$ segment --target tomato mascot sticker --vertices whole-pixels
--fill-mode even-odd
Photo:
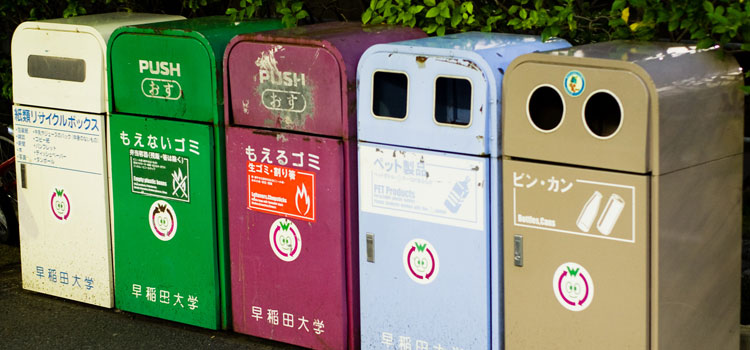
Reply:
[[[301,251],[301,245],[302,245],[300,232],[296,225],[291,220],[284,218],[276,220],[271,226],[269,233],[269,242],[272,250],[278,258],[286,262],[290,262],[296,260]]]
[[[423,239],[412,239],[405,247],[403,254],[403,263],[406,272],[412,280],[420,284],[428,284],[435,280],[439,271],[439,261],[437,253],[434,247],[427,241]]]
[[[178,223],[176,213],[169,203],[163,200],[157,200],[152,205],[149,211],[149,219],[150,227],[154,235],[159,239],[163,241],[168,241],[172,239],[176,232]]]
[[[568,310],[575,311],[584,311],[591,303],[594,296],[594,283],[592,277],[585,268],[576,263],[568,262],[559,266],[556,271],[553,278],[553,285],[554,293],[559,303]]]
[[[59,189],[55,188],[51,197],[51,207],[53,215],[59,220],[63,221],[68,219],[71,209],[69,197],[64,193],[64,189]]]

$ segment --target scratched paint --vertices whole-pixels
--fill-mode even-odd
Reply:
[[[241,42],[232,50],[233,54],[228,59],[230,75],[231,104],[235,123],[254,127],[282,129],[335,136],[343,134],[342,121],[342,83],[337,60],[331,52],[324,48],[247,42]]]
[[[271,113],[273,117],[265,120],[264,125],[270,127],[279,122],[282,128],[295,129],[302,129],[309,118],[313,118],[315,107],[313,98],[314,94],[314,82],[307,78],[309,74],[302,70],[298,71],[290,70],[283,71],[278,68],[277,54],[285,57],[285,48],[280,45],[274,45],[270,50],[262,52],[255,61],[255,65],[258,69],[258,74],[252,78],[258,83],[255,93],[259,95],[262,106]],[[317,59],[319,51],[317,51],[313,60]]]

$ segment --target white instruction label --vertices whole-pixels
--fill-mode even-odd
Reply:
[[[364,145],[359,144],[360,188],[360,204],[362,211],[472,229],[483,229],[485,214],[486,160],[474,157],[441,155],[435,152],[406,151],[389,147]]]

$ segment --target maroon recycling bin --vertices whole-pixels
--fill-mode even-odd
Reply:
[[[328,23],[238,36],[228,45],[225,55],[226,140],[229,231],[233,325],[237,332],[317,349],[359,348],[359,323],[357,254],[356,77],[357,64],[362,53],[374,44],[425,37],[424,33],[417,29],[388,26],[366,27],[353,23]]]

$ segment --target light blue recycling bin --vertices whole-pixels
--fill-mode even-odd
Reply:
[[[360,254],[361,338],[363,349],[465,350],[502,348],[502,270],[501,227],[500,92],[504,70],[515,57],[526,53],[570,47],[566,41],[557,39],[541,42],[540,37],[491,33],[463,33],[373,46],[364,53],[358,67],[359,242]]]

